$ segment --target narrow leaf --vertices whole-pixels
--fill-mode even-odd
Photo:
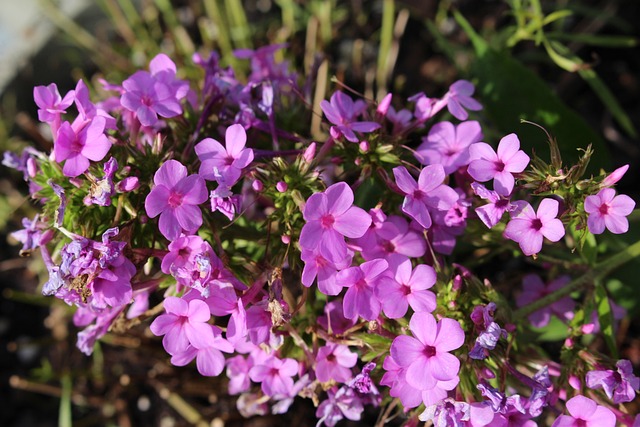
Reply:
[[[595,302],[597,310],[599,323],[600,323],[600,330],[610,351],[613,358],[618,360],[618,351],[615,338],[614,323],[613,315],[607,292],[601,281],[596,281],[595,294]]]

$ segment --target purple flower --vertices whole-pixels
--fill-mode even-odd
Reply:
[[[458,80],[451,85],[443,100],[447,102],[447,107],[450,113],[459,120],[465,120],[468,118],[468,114],[466,110],[477,111],[481,110],[482,108],[481,104],[473,98],[471,97],[475,90],[474,85],[468,81],[464,80]]]
[[[333,300],[326,304],[324,308],[324,314],[318,317],[318,324],[328,332],[332,334],[343,334],[357,323],[357,319],[350,319],[345,317],[343,311],[343,305],[342,300]]]
[[[234,349],[232,345],[221,336],[221,331],[217,326],[209,325],[212,331],[213,339],[208,347],[200,348],[189,346],[185,351],[178,353],[172,355],[171,363],[176,366],[185,366],[195,358],[198,371],[202,376],[218,376],[224,370],[225,364],[225,359],[221,352],[232,353]]]
[[[343,303],[345,317],[353,319],[359,316],[370,321],[376,319],[380,313],[381,307],[380,301],[375,294],[375,289],[385,281],[391,281],[394,280],[384,274],[388,267],[387,261],[381,259],[377,259],[363,263],[359,266],[354,266],[339,272],[336,279],[339,285],[349,288],[345,294]]]
[[[93,181],[88,195],[85,199],[85,204],[96,204],[100,206],[111,206],[111,196],[115,193],[115,188],[113,178],[118,168],[118,164],[115,158],[111,157],[103,166],[104,174],[103,178]]]
[[[336,393],[335,388],[327,390],[327,399],[320,403],[315,415],[319,420],[316,426],[318,427],[323,424],[329,427],[335,426],[338,422],[344,418],[354,421],[359,421],[364,408],[362,400],[352,388],[348,387],[341,387]]]
[[[245,129],[239,124],[235,124],[228,127],[225,133],[226,148],[217,141],[210,138],[206,138],[195,146],[195,151],[201,161],[199,173],[205,180],[215,180],[220,184],[229,188],[239,180],[243,169],[247,167],[254,159],[253,149],[245,148],[247,138]]]
[[[470,160],[469,153],[469,145],[479,142],[482,138],[482,133],[480,125],[477,121],[471,121],[463,122],[456,126],[450,122],[444,121],[436,124],[432,127],[427,136],[422,138],[422,143],[416,150],[415,155],[419,162],[424,165],[435,164],[441,164],[446,174],[452,173],[459,168],[468,164]]]
[[[63,172],[66,177],[76,177],[83,173],[88,169],[90,164],[89,160],[95,161],[99,161],[103,159],[111,147],[111,142],[104,133],[105,127],[105,119],[101,117],[95,117],[89,124],[78,130],[73,128],[68,122],[63,122],[58,131],[54,146],[54,154],[57,162],[65,161]]]
[[[202,213],[197,205],[207,200],[207,189],[203,178],[198,175],[187,175],[187,168],[175,160],[169,160],[163,164],[155,174],[154,179],[155,186],[147,196],[145,200],[145,207],[147,215],[152,218],[160,215],[159,226],[160,232],[169,240],[174,240],[179,237],[182,231],[189,234],[195,233],[202,224]]]
[[[553,242],[557,242],[564,236],[565,232],[564,226],[560,220],[556,218],[558,212],[559,204],[557,200],[546,198],[541,201],[536,213],[529,203],[523,201],[517,202],[519,207],[511,215],[513,219],[508,223],[504,232],[505,237],[519,243],[520,247],[525,255],[530,256],[538,253],[542,249],[543,239],[545,237]]]
[[[402,207],[402,211],[414,219],[422,226],[426,229],[430,227],[432,223],[428,208],[446,211],[449,210],[458,199],[458,195],[454,190],[443,183],[446,176],[442,165],[437,164],[427,166],[421,170],[417,183],[404,166],[399,166],[393,169],[396,183],[405,196]]]
[[[47,226],[40,221],[37,213],[32,220],[25,218],[22,219],[22,224],[24,228],[20,230],[11,233],[11,238],[12,237],[24,245],[20,251],[21,255],[26,255],[41,245],[40,241],[42,236],[42,230]]]
[[[436,297],[434,293],[428,290],[436,283],[436,273],[432,266],[421,264],[412,269],[411,261],[406,257],[395,255],[388,258],[390,271],[394,276],[394,280],[387,280],[380,283],[376,290],[376,295],[381,302],[385,314],[392,319],[403,317],[406,313],[409,306],[416,312],[426,311],[431,313],[436,307]]]
[[[369,261],[378,258],[386,258],[393,254],[399,254],[404,256],[417,258],[423,256],[426,251],[426,243],[424,238],[421,233],[415,229],[410,227],[408,222],[403,218],[396,215],[392,215],[388,217],[379,209],[371,209],[370,214],[373,220],[372,225],[366,233],[361,238],[354,240],[354,243],[360,247],[362,256],[365,260]]]
[[[298,362],[293,359],[288,358],[282,359],[272,356],[258,364],[254,365],[249,372],[250,377],[253,381],[262,383],[261,387],[266,396],[289,395],[294,385],[292,377],[296,375],[298,371]]]
[[[507,338],[508,335],[506,331],[499,326],[496,322],[491,322],[484,331],[482,331],[476,339],[474,346],[469,355],[470,358],[478,360],[482,360],[486,358],[488,354],[488,350],[493,350],[497,344],[500,338]]]
[[[215,345],[214,334],[208,322],[211,316],[208,306],[204,301],[197,299],[188,301],[175,297],[167,297],[164,302],[165,314],[159,316],[151,323],[150,328],[153,334],[157,336],[164,335],[163,344],[166,351],[172,355],[185,352],[190,345],[199,349],[208,348]]]
[[[456,320],[448,318],[444,318],[437,322],[432,314],[425,312],[419,312],[412,315],[409,327],[414,337],[403,335],[396,337],[391,346],[391,355],[401,367],[407,367],[407,383],[421,390],[428,390],[437,385],[438,381],[448,381],[457,377],[460,365],[459,359],[448,352],[458,348],[464,344],[464,332]]]
[[[495,192],[503,196],[509,196],[513,190],[515,182],[513,174],[522,172],[528,164],[530,159],[520,148],[520,143],[516,134],[512,133],[502,138],[498,146],[497,154],[489,144],[482,142],[472,144],[469,149],[471,161],[468,168],[468,172],[476,181],[483,182],[493,179]]]
[[[330,295],[334,296],[339,294],[343,287],[337,283],[336,278],[338,271],[346,268],[350,266],[353,258],[353,253],[349,250],[342,259],[334,261],[325,258],[320,252],[318,248],[312,250],[302,249],[301,258],[305,264],[302,273],[302,284],[309,288],[317,278],[318,289],[326,295]]]
[[[131,301],[132,293],[131,279],[136,273],[136,269],[132,262],[119,253],[118,256],[108,262],[108,265],[104,265],[96,278],[90,284],[89,289],[92,291],[91,304],[94,308],[103,309],[108,306],[113,307],[119,307],[127,304]]]
[[[151,73],[144,71],[138,71],[121,83],[124,90],[120,102],[124,108],[134,113],[143,126],[152,126],[156,124],[159,116],[167,118],[175,117],[183,112],[180,103],[180,99],[186,96],[188,91],[188,84],[185,88],[185,83],[175,80],[175,65],[166,55],[160,54],[153,59],[150,64]]]
[[[464,422],[470,420],[470,405],[465,402],[458,402],[451,398],[446,398],[443,401],[436,405],[431,405],[418,417],[422,421],[432,421],[434,427],[464,427],[466,423]]]
[[[561,415],[553,422],[552,427],[615,427],[616,423],[616,416],[611,410],[598,404],[592,400],[583,396],[579,395],[569,399],[565,404],[570,415]]]
[[[316,359],[316,366],[315,370],[317,379],[322,382],[327,382],[331,380],[338,382],[345,382],[352,378],[351,368],[356,364],[358,357],[356,353],[352,353],[347,346],[332,343],[328,343],[319,349]]]
[[[488,402],[495,413],[508,414],[512,412],[517,412],[523,414],[527,412],[525,408],[520,395],[516,394],[508,397],[503,393],[492,387],[481,383],[476,386],[481,392],[483,396],[488,398]]]
[[[611,188],[603,188],[597,194],[586,197],[584,204],[584,209],[589,215],[587,222],[589,230],[594,234],[600,234],[604,232],[605,227],[611,232],[615,234],[622,234],[627,232],[629,227],[628,221],[626,217],[632,212],[635,206],[635,202],[627,195],[620,195],[616,196],[615,190]]]
[[[55,83],[45,86],[36,86],[33,91],[34,101],[39,108],[38,113],[38,119],[42,122],[49,123],[53,137],[56,137],[61,121],[61,115],[66,113],[66,109],[72,104],[75,96],[74,91],[69,92],[62,98]]]
[[[227,365],[226,374],[229,379],[229,394],[234,395],[249,390],[250,386],[250,382],[249,371],[252,366],[250,362],[242,356],[238,355],[227,360],[226,365]]]
[[[475,209],[476,213],[480,219],[488,228],[492,228],[499,223],[502,217],[505,212],[509,212],[517,208],[517,206],[511,203],[509,198],[500,196],[497,192],[487,189],[483,185],[476,182],[472,182],[471,186],[475,194],[481,198],[490,202]]]
[[[303,227],[300,234],[300,244],[303,249],[312,250],[318,247],[321,255],[325,258],[337,263],[344,259],[347,253],[347,246],[343,237],[355,238],[362,237],[371,224],[371,217],[362,209],[353,205],[354,198],[352,189],[343,181],[332,185],[323,192],[311,195],[307,201],[303,213],[306,223]]]
[[[321,103],[321,107],[327,118],[334,126],[331,127],[331,133],[334,138],[338,138],[342,134],[349,142],[360,142],[354,132],[372,132],[380,127],[379,123],[369,121],[361,122],[356,121],[358,117],[367,106],[361,101],[353,102],[352,98],[339,91],[333,94],[329,102],[324,99]]]
[[[586,381],[587,387],[594,389],[602,388],[609,399],[613,399],[614,404],[633,401],[636,394],[636,390],[640,390],[640,378],[634,375],[632,366],[630,360],[620,360],[616,363],[617,371],[607,370],[597,370],[591,371],[586,374]]]
[[[543,297],[553,292],[562,288],[572,280],[568,275],[564,275],[557,278],[545,285],[541,278],[535,274],[528,274],[523,279],[523,292],[517,296],[516,301],[518,307],[522,307],[534,302]],[[571,298],[567,296],[546,307],[540,309],[529,315],[528,318],[532,325],[539,328],[545,326],[549,323],[551,315],[554,314],[562,320],[567,321],[572,320],[575,307],[575,303]]]

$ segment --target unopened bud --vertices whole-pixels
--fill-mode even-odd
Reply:
[[[288,186],[285,181],[280,181],[276,184],[276,188],[278,192],[283,193],[287,191],[288,187]]]
[[[257,192],[261,192],[262,191],[264,187],[263,183],[259,180],[258,181],[257,179],[253,181],[251,185],[252,185],[252,189]]]
[[[368,141],[361,141],[359,144],[359,148],[362,153],[366,153],[369,151],[370,147]]]
[[[305,150],[303,154],[303,158],[307,163],[311,163],[313,160],[315,156],[316,152],[316,143],[312,142]]]
[[[581,382],[579,378],[575,375],[570,375],[568,379],[568,382],[571,387],[576,390],[580,390],[581,386]]]
[[[392,93],[388,93],[382,100],[379,104],[377,108],[376,112],[382,116],[386,116],[392,100]]]
[[[601,187],[606,187],[611,186],[617,183],[625,174],[629,168],[629,164],[627,164],[619,168],[618,168],[606,177],[601,184]]]

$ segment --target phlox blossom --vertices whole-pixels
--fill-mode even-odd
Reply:
[[[439,381],[449,381],[457,377],[460,366],[460,360],[449,352],[458,348],[463,345],[465,336],[460,324],[454,319],[444,318],[437,322],[432,314],[427,312],[419,312],[412,315],[409,326],[413,336],[401,335],[395,338],[391,346],[391,355],[400,366],[407,368],[407,382],[412,386],[421,390],[428,390],[436,386]]]
[[[298,371],[298,362],[291,358],[279,359],[278,357],[272,356],[258,364],[254,365],[249,372],[250,377],[253,381],[262,383],[261,386],[262,390],[267,396],[284,395],[289,395],[294,385],[292,377],[296,375]]]
[[[145,199],[145,207],[147,215],[152,218],[160,215],[159,226],[160,232],[169,240],[176,240],[183,231],[190,234],[195,233],[202,224],[202,214],[198,205],[204,203],[207,199],[207,190],[203,178],[198,175],[187,175],[187,168],[176,160],[169,160],[162,165],[154,175],[154,187]]]
[[[553,422],[552,427],[615,427],[616,423],[616,416],[611,410],[598,404],[592,400],[583,396],[579,395],[569,399],[566,403],[566,407],[570,415],[561,415]]]
[[[247,167],[254,159],[254,154],[252,148],[246,148],[247,133],[241,124],[234,124],[227,128],[225,134],[225,147],[219,142],[211,138],[207,138],[203,140],[195,146],[195,151],[201,162],[199,173],[205,180],[214,180],[228,188],[229,188],[239,180],[243,169]]]
[[[494,179],[494,190],[502,196],[509,196],[513,190],[515,182],[514,173],[518,173],[523,172],[530,160],[529,156],[520,149],[520,143],[516,134],[512,133],[502,138],[498,146],[497,152],[489,145],[483,142],[472,144],[469,148],[469,152],[471,159],[468,169],[468,172],[476,181],[483,182]]]
[[[354,132],[371,132],[379,128],[380,124],[368,121],[361,122],[357,121],[357,116],[359,116],[366,107],[363,101],[358,101],[354,102],[350,97],[342,92],[338,91],[332,95],[330,101],[323,100],[321,103],[321,108],[330,122],[335,125],[331,127],[331,134],[335,139],[342,135],[350,142],[358,142],[359,140]]]
[[[586,197],[584,204],[584,209],[589,215],[587,222],[589,230],[594,234],[600,234],[604,232],[605,227],[611,232],[615,234],[622,234],[627,232],[629,228],[629,223],[626,217],[632,212],[635,207],[635,203],[628,195],[616,195],[615,189],[609,188],[603,188],[597,194]]]
[[[597,370],[591,371],[586,374],[586,386],[593,389],[602,388],[609,399],[612,399],[614,404],[633,401],[636,395],[636,390],[640,390],[640,378],[634,375],[633,370],[633,366],[629,360],[619,360],[616,364],[617,370]]]
[[[316,368],[315,370],[317,379],[322,382],[327,382],[332,379],[338,382],[345,382],[352,378],[351,368],[354,367],[358,359],[357,354],[351,352],[347,346],[332,343],[328,343],[319,349],[316,359]]]
[[[559,204],[556,200],[549,198],[545,198],[540,203],[536,213],[529,203],[521,201],[517,202],[518,206],[511,214],[512,219],[507,225],[504,232],[504,236],[518,243],[524,254],[528,256],[536,254],[542,249],[543,239],[545,237],[553,242],[559,241],[565,234],[565,230],[561,221],[555,217],[558,213]]]
[[[422,143],[416,150],[415,155],[419,162],[424,165],[435,164],[441,164],[446,174],[451,174],[460,167],[468,164],[470,160],[469,153],[469,145],[479,142],[482,138],[482,132],[479,122],[475,121],[466,121],[456,125],[448,121],[444,121],[436,124],[431,128],[428,135],[422,139]]]
[[[99,161],[104,158],[111,147],[111,142],[104,133],[105,127],[105,119],[101,117],[95,117],[89,124],[79,129],[74,129],[74,127],[67,122],[63,122],[58,131],[54,145],[54,154],[57,162],[65,161],[63,168],[63,174],[68,177],[76,177],[82,174],[89,168],[90,160],[95,161]]]

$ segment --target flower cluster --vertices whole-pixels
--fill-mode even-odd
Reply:
[[[387,405],[395,397],[410,426],[427,419],[437,426],[533,425],[553,413],[556,426],[583,425],[613,426],[616,421],[630,425],[634,420],[618,407],[634,398],[640,384],[629,362],[586,353],[579,338],[597,333],[591,292],[570,295],[571,270],[546,269],[535,259],[548,245],[579,256],[587,234],[625,233],[635,202],[611,188],[625,171],[578,181],[572,168],[552,168],[521,150],[517,134],[504,135],[495,148],[484,139],[481,121],[467,119],[481,108],[471,82],[458,80],[438,99],[419,94],[406,101],[407,108],[394,109],[391,93],[377,103],[336,91],[320,103],[320,111],[309,111],[303,101],[311,91],[284,62],[275,61],[281,45],[237,52],[238,59],[250,59],[252,71],[246,82],[235,77],[234,69],[221,67],[216,54],[193,56],[205,76],[199,83],[187,81],[168,56],[161,54],[121,83],[103,81],[92,97],[84,81],[62,97],[55,84],[34,88],[39,119],[51,128],[52,154],[29,149],[19,156],[7,152],[3,163],[21,171],[42,211],[13,234],[28,254],[39,248],[50,276],[42,290],[77,308],[78,346],[86,355],[109,330],[122,332],[153,315],[149,330],[160,338],[171,364],[184,367],[193,361],[202,376],[228,375],[230,394],[239,394],[238,408],[245,415],[286,412],[297,395],[315,400],[319,425],[333,426],[342,419],[361,420],[367,406]],[[518,257],[543,268],[523,271],[521,293],[501,292],[500,276],[477,278],[479,260],[489,252]],[[553,314],[570,330],[562,351],[562,366],[530,346],[530,335],[549,323]],[[307,129],[313,113],[326,117],[324,139],[312,141]],[[568,378],[584,379],[586,387],[573,388]],[[512,300],[525,312],[511,312]],[[607,297],[598,304],[616,307]]]

